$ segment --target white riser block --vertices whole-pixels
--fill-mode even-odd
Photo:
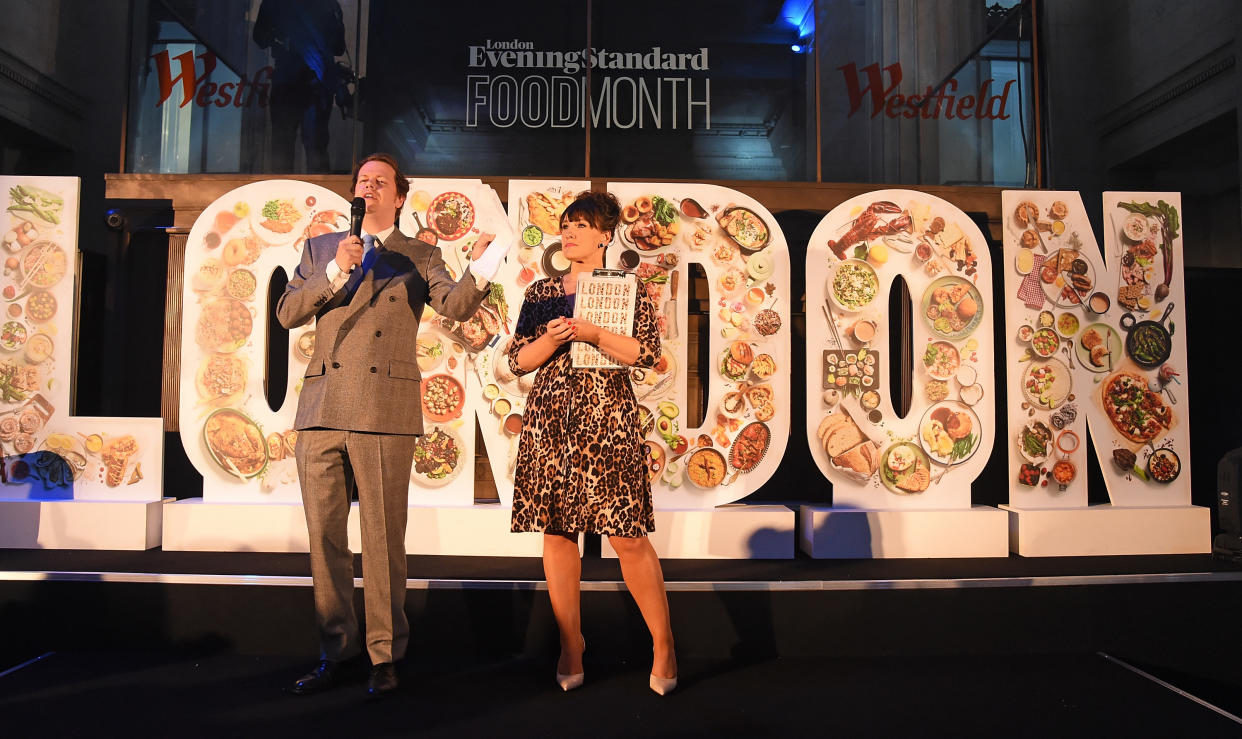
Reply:
[[[170,499],[136,502],[71,500],[57,501],[17,500],[0,500],[0,548],[111,550],[143,550],[161,546],[162,510]]]
[[[1005,512],[989,506],[976,506],[960,510],[883,510],[835,509],[831,507],[805,505],[800,510],[800,547],[811,557],[821,559],[954,558],[1008,557],[1008,520]]]
[[[780,505],[742,505],[721,506],[709,509],[655,511],[656,530],[648,536],[659,557],[669,559],[792,559],[795,553],[796,518],[793,509]],[[616,558],[616,553],[604,536],[600,554],[606,558]]]
[[[244,551],[304,553],[310,551],[303,507],[297,503],[248,504],[206,503],[198,498],[171,503],[165,508],[164,549],[171,551]],[[434,508],[413,507],[409,509],[405,546],[409,555],[503,556],[537,557],[542,555],[542,536],[509,533],[510,509],[497,505]],[[355,502],[351,507],[347,528],[351,551],[361,552],[361,536],[357,506]]]
[[[1012,506],[1002,506],[1009,518],[1010,550],[1017,554],[1030,557],[1051,556],[1140,555],[1207,553],[1211,551],[1210,511],[1207,507],[1183,506],[1128,508],[1108,504],[1072,509],[1024,509]]]

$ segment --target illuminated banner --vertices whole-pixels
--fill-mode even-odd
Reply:
[[[0,177],[0,193],[5,207],[2,215],[4,272],[0,280],[0,426],[0,499],[37,500],[154,501],[162,496],[163,462],[163,429],[159,418],[75,418],[71,412],[73,366],[76,336],[75,318],[79,184],[78,178]]]
[[[1003,192],[1008,392],[1010,504],[1022,508],[1075,508],[1087,506],[1086,437],[1089,430],[1112,503],[1119,506],[1143,507],[1189,505],[1191,499],[1189,425],[1187,394],[1186,322],[1180,196],[1176,193],[1104,193],[1104,254],[1103,260],[1078,192]]]
[[[820,471],[833,482],[833,507],[867,509],[969,509],[971,484],[988,460],[997,428],[994,407],[992,269],[987,243],[976,225],[954,205],[926,193],[885,189],[852,198],[831,211],[813,232],[807,252],[807,439]],[[890,393],[892,373],[901,370],[889,351],[891,330],[899,323],[888,311],[890,294],[899,279],[908,285],[913,303],[913,397],[908,413],[899,417]]]

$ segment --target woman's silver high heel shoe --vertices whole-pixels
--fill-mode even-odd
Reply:
[[[651,674],[649,684],[651,690],[662,696],[669,694],[676,688],[678,680],[677,677],[668,678],[664,678]]]
[[[563,674],[558,671],[556,674],[556,682],[563,691],[567,692],[581,687],[584,683],[585,672],[569,674]],[[583,652],[585,652],[585,640],[582,636]]]
[[[670,693],[676,688],[678,681],[677,677],[667,678],[660,677],[652,673],[650,675],[649,686],[651,690],[659,695],[664,696]]]

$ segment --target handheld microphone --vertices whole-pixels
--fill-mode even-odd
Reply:
[[[356,237],[360,237],[362,232],[362,224],[365,213],[366,203],[365,199],[361,197],[355,197],[351,204],[350,227],[350,235]],[[350,271],[351,274],[354,268],[352,265]]]

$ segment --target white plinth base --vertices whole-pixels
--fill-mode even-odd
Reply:
[[[1008,514],[1010,550],[1022,556],[1074,556],[1174,554],[1207,553],[1211,551],[1210,511],[1207,507],[1179,506],[1143,508],[1125,508],[1106,504],[1072,509],[1025,509],[1012,506],[1001,506]]]
[[[170,551],[222,551],[309,552],[309,543],[303,507],[298,503],[245,504],[206,503],[201,499],[188,499],[165,505],[163,549]],[[509,533],[511,509],[497,505],[409,509],[405,546],[409,555],[503,556],[539,557],[542,553],[542,536]],[[356,502],[351,508],[348,524],[349,547],[355,552],[361,551],[361,535]]]
[[[167,551],[202,551],[309,552],[309,545],[303,506],[297,503],[248,504],[238,503],[206,503],[200,498],[189,498],[165,505],[163,549]],[[355,508],[350,514],[351,548],[358,528]]]
[[[648,536],[659,557],[674,559],[792,559],[795,554],[795,515],[792,509],[779,505],[749,505],[741,504],[702,510],[656,510],[655,515],[656,530]],[[601,557],[615,558],[616,554],[607,537],[603,537]]]
[[[508,507],[496,504],[455,507],[425,508],[410,508],[405,547],[408,554],[480,556],[542,557],[543,535],[530,533],[510,533],[512,510]],[[582,540],[579,536],[579,547],[581,552]]]
[[[1008,557],[1007,513],[991,506],[975,506],[962,510],[862,510],[803,505],[800,511],[800,546],[809,556],[819,559],[847,559]]]
[[[166,501],[138,501],[134,502],[73,500],[55,501],[21,500],[0,500],[0,548],[111,550],[144,550],[159,546],[161,541],[162,509]]]

